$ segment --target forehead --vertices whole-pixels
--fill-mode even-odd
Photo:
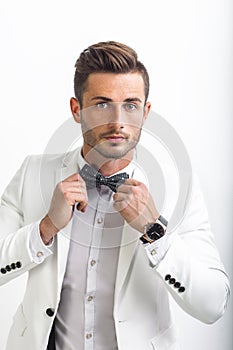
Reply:
[[[133,73],[93,73],[89,75],[84,93],[83,98],[88,100],[96,96],[101,96],[109,98],[116,102],[124,101],[127,98],[140,98],[143,102],[145,98],[144,82],[142,75],[138,72]]]

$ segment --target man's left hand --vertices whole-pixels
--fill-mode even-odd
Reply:
[[[124,184],[120,185],[117,190],[117,192],[113,195],[114,203],[114,207],[132,227],[141,232],[144,232],[144,227],[149,223],[155,222],[160,215],[157,210],[153,200],[146,186],[142,183],[134,179],[127,179]]]

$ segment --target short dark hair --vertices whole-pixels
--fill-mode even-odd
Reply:
[[[118,42],[112,41],[107,41],[105,42],[100,42],[96,44],[90,46],[82,52],[77,60],[75,65],[74,88],[75,95],[81,104],[82,103],[82,99],[86,86],[86,82],[88,78],[91,73],[132,73],[137,72],[141,73],[144,82],[145,92],[145,100],[146,102],[149,94],[149,76],[147,71],[144,65],[138,60],[137,53],[130,47],[124,44]]]

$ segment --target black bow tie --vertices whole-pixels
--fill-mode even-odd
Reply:
[[[101,186],[102,185],[108,186],[112,191],[116,192],[119,185],[124,184],[125,180],[129,178],[129,176],[126,172],[117,174],[110,177],[106,177],[88,165],[85,165],[81,170],[79,174],[80,174],[83,179],[86,183],[87,190],[88,189]]]

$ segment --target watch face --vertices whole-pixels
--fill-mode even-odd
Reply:
[[[153,240],[156,240],[160,238],[164,235],[164,229],[160,224],[156,223],[154,223],[154,224],[147,228],[147,229],[146,233],[149,238]]]

